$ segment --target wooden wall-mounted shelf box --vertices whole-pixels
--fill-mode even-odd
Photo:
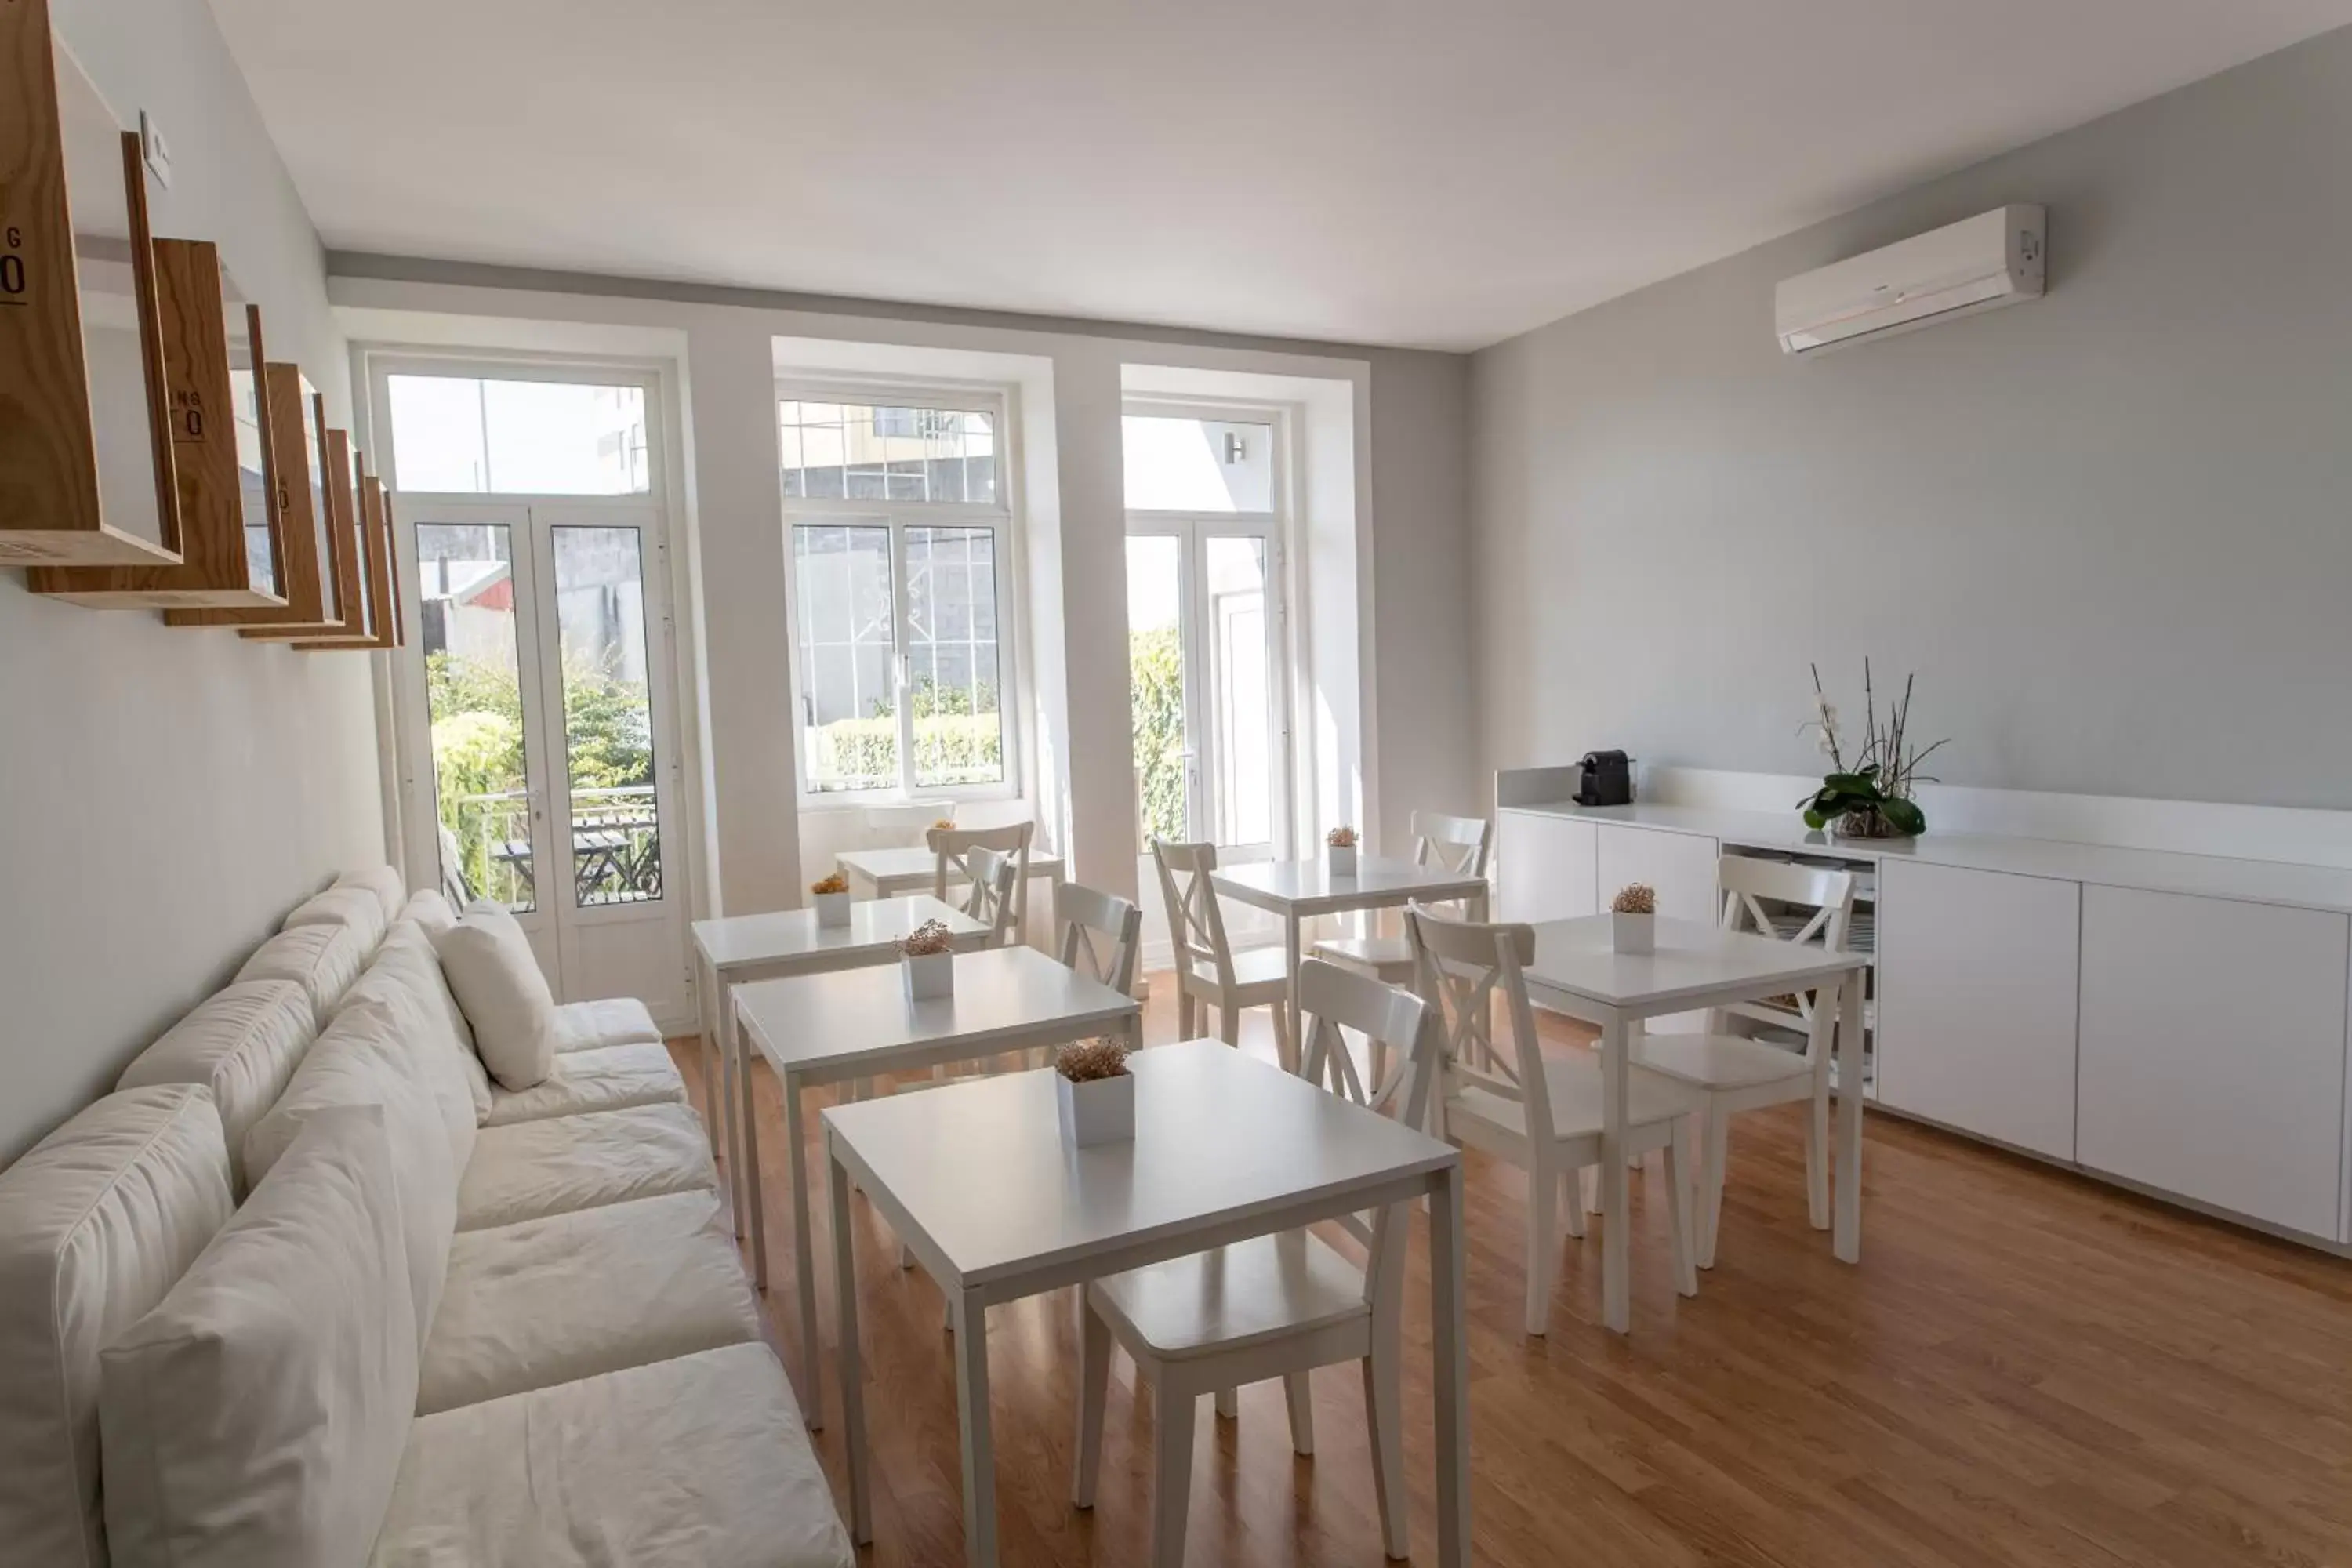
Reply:
[[[406,646],[399,607],[395,553],[391,535],[388,499],[378,478],[363,477],[359,488],[367,580],[367,616],[372,636],[299,641],[293,646],[308,650],[350,649],[386,650]]]
[[[47,0],[0,0],[0,564],[171,565],[182,560],[161,331],[148,231],[146,174],[136,134],[126,132],[88,79],[51,34]]]
[[[165,623],[177,626],[302,627],[320,634],[342,629],[333,559],[338,544],[328,510],[321,400],[296,365],[272,362],[265,366],[263,408],[269,448],[277,458],[271,473],[277,521],[285,552],[284,605],[276,608],[168,610]]]
[[[281,607],[285,550],[274,500],[275,461],[261,405],[263,348],[259,310],[236,299],[212,243],[160,238],[152,243],[162,321],[183,560],[177,566],[138,568],[37,568],[26,574],[31,590],[96,607],[175,608]]]
[[[320,485],[313,504],[326,523],[325,536],[333,590],[333,619],[307,625],[283,624],[241,627],[239,635],[249,639],[309,643],[364,642],[373,636],[368,616],[364,561],[365,542],[358,514],[356,460],[345,431],[326,427],[323,400],[313,394],[313,426],[320,432]]]

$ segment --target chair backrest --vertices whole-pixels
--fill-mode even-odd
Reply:
[[[983,848],[1015,858],[1017,865],[1016,879],[1025,877],[1034,823],[1025,822],[992,828],[973,829],[932,827],[924,840],[934,855],[934,896],[945,902],[967,897],[967,886],[979,880],[971,859],[971,850]]]
[[[1856,895],[1855,879],[1848,872],[1728,854],[1718,861],[1718,884],[1723,892],[1721,927],[1794,942],[1819,942],[1831,952],[1844,952]],[[1814,997],[1801,994],[1796,998],[1799,1020],[1810,1026],[1814,1017]],[[1726,1027],[1726,1016],[1718,1010],[1710,1016],[1710,1027],[1719,1031]],[[1809,1059],[1821,1045],[1809,1028]],[[1793,908],[1776,912],[1765,907],[1765,900]]]
[[[1418,866],[1434,866],[1450,872],[1475,876],[1485,876],[1491,850],[1492,830],[1489,821],[1416,810],[1411,816],[1411,828],[1415,840],[1414,860]]]
[[[1152,849],[1163,894],[1170,934],[1179,979],[1204,963],[1212,967],[1220,985],[1230,989],[1236,984],[1232,956],[1211,874],[1216,869],[1216,847],[1211,843],[1176,843],[1154,840]]]
[[[1534,956],[1534,929],[1526,923],[1465,921],[1444,918],[1422,904],[1408,907],[1405,924],[1415,960],[1417,990],[1434,1013],[1432,1023],[1438,1034],[1437,1097],[1448,1105],[1465,1089],[1478,1089],[1520,1103],[1528,1141],[1539,1148],[1554,1136],[1544,1067],[1523,973]],[[1491,1028],[1492,1001],[1498,992],[1506,1002],[1513,1039],[1508,1057],[1495,1048]]]
[[[1010,934],[1016,903],[1015,894],[1021,863],[1013,857],[981,845],[966,849],[962,863],[971,880],[960,907],[962,912],[989,928],[982,945],[990,948],[1003,947]]]
[[[1132,994],[1138,963],[1142,914],[1136,902],[1075,883],[1062,883],[1055,891],[1055,920],[1063,933],[1060,953],[1061,963],[1121,993]]]
[[[1389,1080],[1369,1097],[1369,1108],[1418,1130],[1429,1125],[1437,1040],[1429,1006],[1421,997],[1326,961],[1310,959],[1299,965],[1298,992],[1307,1046],[1302,1056],[1302,1074],[1320,1083],[1328,1072],[1334,1090],[1361,1105],[1368,1103],[1340,1031],[1351,1028],[1386,1046],[1397,1065]],[[1377,1310],[1392,1311],[1401,1304],[1409,1204],[1399,1201],[1370,1215],[1343,1215],[1337,1222],[1367,1246],[1366,1299]],[[1342,1084],[1352,1084],[1358,1092],[1350,1094]]]

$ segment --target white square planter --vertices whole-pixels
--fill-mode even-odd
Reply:
[[[1629,913],[1612,911],[1612,950],[1622,954],[1649,954],[1654,952],[1655,915],[1652,914]]]
[[[1357,847],[1353,846],[1341,847],[1327,845],[1327,856],[1328,870],[1332,876],[1353,876],[1357,868]]]
[[[1124,1072],[1115,1077],[1078,1083],[1055,1072],[1059,1122],[1063,1142],[1076,1147],[1129,1141],[1134,1137],[1134,1075]]]
[[[844,928],[851,923],[852,894],[845,890],[840,892],[813,894],[812,900],[819,926],[824,928]]]
[[[944,998],[953,995],[953,953],[937,953],[901,957],[900,963],[907,998],[910,1003]]]

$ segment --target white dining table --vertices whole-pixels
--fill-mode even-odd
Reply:
[[[1655,920],[1654,952],[1642,955],[1614,952],[1610,915],[1535,924],[1533,962],[1523,973],[1531,1002],[1601,1028],[1604,1094],[1615,1108],[1612,1124],[1624,1125],[1632,1037],[1648,1018],[1805,991],[1822,992],[1816,1011],[1833,1006],[1833,1057],[1837,1087],[1833,1138],[1832,1251],[1842,1262],[1858,1263],[1860,1246],[1864,976],[1871,963],[1869,954],[1781,941],[1702,922],[1661,917]],[[1605,1140],[1600,1168],[1602,1193],[1604,1321],[1622,1333],[1630,1318],[1627,1172],[1624,1157]]]
[[[947,1295],[954,1337],[967,1563],[993,1568],[999,1555],[985,1318],[987,1307],[1212,1247],[1425,1194],[1429,1201],[1438,1563],[1452,1568],[1470,1561],[1468,1361],[1464,1315],[1463,1176],[1459,1151],[1213,1040],[1194,1040],[1142,1051],[1129,1060],[1136,1079],[1134,1140],[1075,1150],[1060,1140],[1054,1080],[1049,1069],[961,1082],[935,1091],[831,1107],[823,1113],[835,1251],[837,1348],[855,1541],[873,1540],[868,1447],[863,1399],[851,1187],[860,1189]]]
[[[1486,920],[1489,887],[1484,876],[1360,855],[1353,873],[1333,873],[1326,859],[1251,862],[1221,868],[1211,873],[1213,889],[1221,895],[1276,915],[1281,921],[1288,989],[1284,1006],[1286,1068],[1296,1068],[1301,1026],[1298,988],[1303,922],[1322,916],[1462,900],[1471,921]]]
[[[751,983],[736,987],[732,999],[744,1048],[764,1058],[780,1082],[792,1185],[798,1307],[808,1379],[803,1402],[812,1427],[823,1425],[819,1341],[802,1096],[809,1089],[1103,1036],[1124,1036],[1130,1046],[1140,1045],[1140,1006],[1135,999],[1028,947],[1012,946],[955,953],[953,990],[944,997],[910,1002],[898,964],[867,966]],[[769,1276],[750,1073],[739,1073],[743,1156],[751,1193],[750,1219],[755,1284],[764,1291]],[[980,1166],[974,1184],[985,1191],[995,1174]]]
[[[735,1085],[743,1064],[730,996],[735,984],[756,980],[871,965],[895,961],[897,942],[929,920],[941,921],[960,948],[976,948],[988,934],[982,923],[925,893],[852,902],[847,924],[825,927],[812,908],[718,918],[693,922],[691,933],[704,977],[698,992],[705,1000],[704,1038],[711,1049],[706,1052],[705,1098],[713,1148],[722,1147],[727,1158],[736,1237],[745,1236],[747,1208],[754,1200],[742,1160]],[[715,1054],[717,1071],[710,1071],[708,1058]]]
[[[835,855],[836,865],[851,879],[853,890],[876,899],[915,893],[935,894],[938,887],[938,862],[933,849],[917,846],[842,851]],[[1015,893],[1015,930],[1025,932],[1028,910],[1028,880],[1041,878],[1057,887],[1065,878],[1065,864],[1059,857],[1032,849],[1027,857],[1027,871]]]

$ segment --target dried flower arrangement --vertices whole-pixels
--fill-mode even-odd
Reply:
[[[1096,1082],[1126,1075],[1127,1048],[1118,1041],[1108,1038],[1097,1038],[1069,1043],[1058,1047],[1054,1064],[1059,1075],[1074,1083]]]
[[[952,952],[952,941],[949,928],[942,921],[932,919],[925,921],[895,942],[896,951],[905,959],[945,954]]]
[[[1352,848],[1358,845],[1358,836],[1355,829],[1348,825],[1332,828],[1327,835],[1327,846],[1336,848]]]
[[[942,817],[937,820],[931,825],[934,830],[953,830],[956,825],[951,818]]]
[[[1621,914],[1655,915],[1655,890],[1647,885],[1637,882],[1626,885],[1612,899],[1611,912]]]
[[[1912,796],[1916,784],[1937,781],[1917,772],[1919,763],[1947,742],[1940,740],[1921,750],[1908,745],[1910,700],[1915,676],[1906,676],[1901,700],[1892,704],[1883,728],[1876,714],[1870,661],[1864,658],[1865,729],[1861,746],[1849,759],[1836,709],[1826,698],[1816,667],[1812,667],[1816,716],[1799,729],[1818,731],[1818,749],[1833,763],[1821,788],[1801,804],[1807,826],[1818,830],[1834,825],[1834,830],[1849,837],[1885,837],[1917,835],[1927,828],[1925,815]]]
[[[848,880],[845,873],[837,870],[833,873],[811,884],[809,890],[812,895],[819,896],[846,893],[849,889]]]

